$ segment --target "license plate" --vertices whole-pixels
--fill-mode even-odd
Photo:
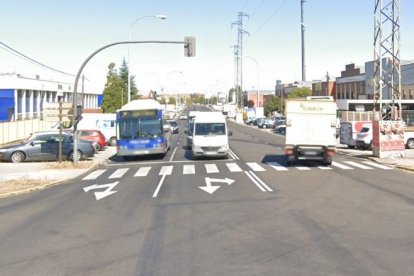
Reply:
[[[319,153],[316,151],[305,151],[305,155],[316,155]]]

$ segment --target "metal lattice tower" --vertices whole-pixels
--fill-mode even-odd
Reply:
[[[378,110],[381,115],[384,107],[386,110],[385,114],[378,119],[402,119],[401,98],[401,78],[400,55],[400,0],[375,0],[374,21],[374,98],[374,112]],[[391,100],[389,105],[383,106],[383,99]],[[396,110],[398,107],[398,113]]]
[[[238,15],[238,19],[237,21],[232,23],[231,26],[237,25],[238,29],[238,33],[237,52],[235,46],[236,64],[237,62],[236,69],[236,101],[239,107],[243,107],[244,106],[242,93],[243,90],[242,85],[243,84],[242,79],[243,74],[242,73],[242,68],[243,46],[243,35],[245,34],[249,34],[248,32],[243,29],[243,17],[245,17],[249,18],[248,14],[239,11]]]

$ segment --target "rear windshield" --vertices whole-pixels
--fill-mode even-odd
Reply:
[[[369,132],[370,128],[368,127],[363,127],[360,132]]]

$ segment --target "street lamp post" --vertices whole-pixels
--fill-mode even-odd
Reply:
[[[128,35],[128,42],[132,41],[131,40],[131,32],[132,28],[136,22],[144,18],[153,17],[158,18],[163,20],[167,18],[166,15],[146,15],[148,16],[143,16],[136,19],[130,24]],[[130,73],[130,68],[131,70],[130,63],[130,44],[128,44],[128,54],[127,52],[128,60],[128,103],[130,102],[131,98],[131,92]]]
[[[257,95],[256,96],[257,100],[256,107],[259,107],[259,67],[258,63],[256,59],[249,56],[244,56],[242,57],[247,58],[253,60],[256,65],[257,75],[257,93],[256,91]]]

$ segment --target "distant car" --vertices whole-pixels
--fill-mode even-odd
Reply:
[[[78,135],[79,139],[90,141],[95,141],[96,143],[95,148],[96,146],[96,151],[99,151],[105,148],[106,146],[106,139],[102,132],[98,130],[91,130],[81,129],[83,130],[78,130]]]
[[[372,124],[367,124],[362,127],[361,131],[357,133],[356,138],[356,147],[359,148],[364,149],[368,149],[372,148],[373,135],[372,132]]]
[[[172,120],[173,121],[169,121],[170,129],[172,134],[177,133],[179,133],[179,126],[177,122]]]
[[[27,138],[16,143],[10,144],[0,147],[0,160],[5,161],[10,161],[14,163],[17,163],[25,161],[49,161],[58,159],[59,145],[59,131],[47,131],[45,132],[37,132],[32,134]],[[92,142],[79,139],[78,142],[78,154],[73,153],[73,135],[67,132],[62,132],[62,158],[69,160],[80,160],[86,157],[93,157],[95,150]]]
[[[286,129],[286,125],[285,120],[281,120],[276,122],[274,127],[275,131],[275,132],[283,134],[285,134]]]
[[[187,120],[188,118],[186,114],[181,114],[179,118],[181,120]]]
[[[274,120],[272,119],[263,119],[265,120],[260,120],[257,125],[260,128],[273,128],[274,124]]]

